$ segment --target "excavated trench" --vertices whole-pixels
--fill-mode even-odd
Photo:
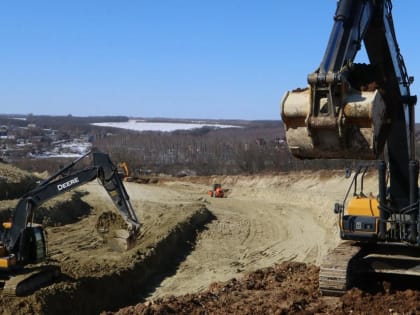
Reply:
[[[206,224],[216,218],[206,207],[199,207],[194,211],[174,226],[154,244],[146,249],[134,249],[132,253],[122,257],[125,261],[116,268],[100,273],[91,272],[79,277],[73,277],[65,272],[58,282],[45,288],[40,289],[30,296],[17,298],[10,298],[2,297],[0,303],[0,314],[97,314],[103,311],[114,311],[126,306],[141,302],[165,277],[175,272],[179,264],[193,249],[198,233],[205,228]]]

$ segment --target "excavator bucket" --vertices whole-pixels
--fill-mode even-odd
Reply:
[[[378,90],[370,91],[360,91],[350,88],[345,91],[337,104],[329,107],[328,102],[332,102],[333,98],[327,94],[317,100],[317,107],[313,107],[315,97],[311,87],[307,89],[300,89],[286,93],[282,101],[282,118],[285,128],[287,143],[292,154],[299,158],[353,159],[354,158],[367,160],[376,158],[378,152],[377,141],[384,125],[385,115],[385,104]],[[327,109],[334,107],[334,113]]]

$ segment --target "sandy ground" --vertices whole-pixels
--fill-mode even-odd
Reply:
[[[337,218],[333,211],[334,201],[343,200],[351,179],[345,179],[343,172],[283,174],[276,175],[227,177],[200,179],[162,184],[155,188],[153,198],[165,203],[165,198],[173,196],[174,192],[179,192],[178,198],[203,200],[210,211],[218,218],[207,226],[207,230],[201,233],[194,250],[179,267],[175,275],[165,279],[150,297],[150,299],[173,294],[178,295],[205,289],[213,282],[226,280],[260,268],[267,267],[282,261],[297,261],[319,265],[323,256],[340,242],[338,233]],[[213,182],[220,182],[224,188],[228,190],[227,198],[212,198],[204,195]],[[140,185],[130,188],[147,198],[150,194],[146,191],[153,187]],[[369,188],[376,187],[374,178],[365,181],[366,192],[370,192]]]

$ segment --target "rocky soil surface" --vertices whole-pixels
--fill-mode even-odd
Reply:
[[[293,262],[284,262],[271,267],[260,269],[239,278],[234,278],[225,282],[211,284],[208,289],[202,292],[183,295],[166,297],[124,308],[115,313],[108,312],[102,314],[129,315],[140,314],[144,315],[161,314],[288,314],[418,314],[420,310],[420,292],[411,290],[397,291],[386,289],[371,293],[356,289],[349,290],[343,297],[339,298],[321,296],[318,289],[318,267],[308,264]]]

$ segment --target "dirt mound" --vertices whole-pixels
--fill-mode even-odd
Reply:
[[[82,217],[90,213],[91,207],[87,203],[82,201],[83,193],[80,191],[73,191],[57,197],[40,205],[35,214],[34,221],[45,226],[58,226],[77,222]],[[19,199],[24,195],[36,187],[41,180],[39,176],[20,169],[9,164],[0,163],[0,222],[9,221],[11,214],[11,210],[14,209]]]
[[[17,198],[21,196],[25,193],[36,187],[39,178],[28,172],[22,170],[11,165],[3,163],[0,163],[0,200],[9,199],[13,199]]]
[[[83,217],[89,214],[91,210],[91,206],[82,200],[84,193],[77,191],[72,192],[68,192],[61,196],[42,204],[36,211],[34,217],[34,222],[41,224],[46,227],[60,226],[77,222]],[[10,220],[12,212],[18,201],[18,199],[12,200],[0,200],[0,222],[4,222]]]
[[[78,191],[64,193],[65,195],[57,197],[45,203],[38,208],[35,214],[35,221],[42,223],[45,227],[60,226],[77,222],[81,220],[86,215],[90,214],[92,207],[82,199],[85,193]]]

